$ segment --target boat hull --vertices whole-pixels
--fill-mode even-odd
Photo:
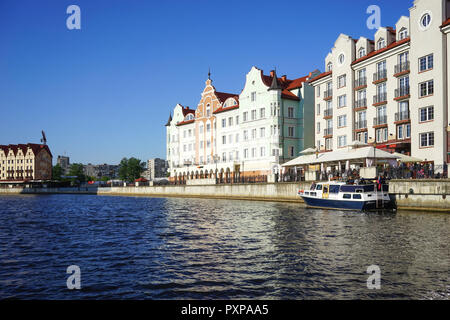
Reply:
[[[302,197],[308,207],[314,208],[329,209],[360,211],[385,210],[391,210],[396,209],[392,201],[387,202],[383,202],[379,201],[377,206],[376,201],[351,201],[332,199],[315,198],[307,197]]]

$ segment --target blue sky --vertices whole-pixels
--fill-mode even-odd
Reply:
[[[287,74],[289,78],[300,77],[315,69],[323,70],[324,58],[341,32],[354,37],[364,36],[373,38],[374,31],[366,28],[367,6],[374,4],[381,6],[382,26],[394,26],[401,15],[407,15],[413,1],[405,0],[279,1],[192,0],[162,1],[116,0],[0,0],[0,107],[1,113],[0,144],[39,143],[41,129],[45,130],[54,158],[65,153],[71,158],[71,162],[94,163],[118,163],[121,158],[134,156],[143,160],[154,157],[165,157],[165,124],[171,111],[177,103],[196,108],[210,66],[214,85],[218,91],[241,93],[247,71],[254,65],[268,72],[275,67],[280,75]],[[66,26],[67,6],[75,4],[81,8],[81,30],[68,30]]]

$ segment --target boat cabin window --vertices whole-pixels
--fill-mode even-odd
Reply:
[[[318,184],[320,185],[317,185],[316,190],[322,190],[322,185]]]
[[[358,193],[362,193],[365,191],[362,189],[356,189],[356,191],[354,192]]]
[[[330,193],[335,193],[333,194],[338,193],[339,193],[340,187],[339,185],[331,185],[330,188]]]
[[[313,196],[317,196],[317,193],[315,192],[311,192],[311,194],[309,195]]]
[[[343,197],[345,199],[351,199],[351,194],[344,194]]]
[[[324,186],[323,192],[326,193],[328,193],[328,186]]]
[[[362,199],[362,198],[361,194],[353,194],[353,199]]]
[[[309,192],[305,192],[305,195],[309,195],[310,193]]]

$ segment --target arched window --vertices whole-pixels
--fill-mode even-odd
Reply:
[[[332,61],[331,63],[330,61],[327,65],[327,71],[329,71],[327,72],[332,71],[333,67]]]
[[[361,58],[365,56],[366,54],[366,49],[362,47],[362,48],[359,49],[358,53],[358,57]]]
[[[207,104],[206,109],[206,116],[209,117],[211,116],[210,104]]]
[[[386,40],[384,38],[380,38],[378,42],[377,43],[377,49],[379,50],[386,47]]]
[[[402,28],[399,33],[399,40],[402,40],[407,38],[408,36],[408,30],[406,28]]]
[[[194,120],[194,115],[193,114],[189,114],[187,115],[185,120],[187,121]]]

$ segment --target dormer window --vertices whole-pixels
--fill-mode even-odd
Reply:
[[[408,36],[408,30],[406,28],[402,28],[399,33],[399,40],[402,40],[407,38]]]
[[[193,114],[189,114],[187,115],[185,120],[188,121],[194,120],[194,118]]]
[[[379,50],[386,47],[386,40],[383,38],[381,38],[377,43],[377,50]]]
[[[327,72],[328,72],[332,71],[333,67],[332,61],[331,63],[330,61],[327,65]]]
[[[360,48],[358,52],[358,58],[362,58],[363,57],[366,55],[366,49],[364,48]]]

